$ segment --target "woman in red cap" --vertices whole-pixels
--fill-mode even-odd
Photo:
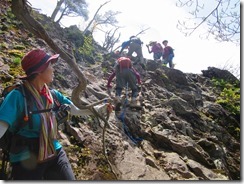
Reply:
[[[60,54],[56,54],[51,56],[41,49],[34,49],[24,56],[21,63],[26,76],[22,77],[25,94],[30,98],[32,103],[31,108],[33,114],[28,117],[24,117],[26,108],[24,94],[19,90],[13,90],[7,95],[0,108],[0,137],[3,136],[7,129],[12,132],[15,132],[17,128],[16,124],[23,120],[26,124],[16,131],[18,136],[17,142],[13,140],[10,152],[10,162],[12,166],[12,179],[17,180],[39,180],[43,179],[54,180],[75,180],[75,177],[68,159],[65,152],[57,138],[57,120],[53,111],[47,111],[39,113],[33,113],[44,109],[51,109],[54,105],[54,98],[47,84],[53,81],[54,68],[52,64],[58,60]],[[71,115],[91,115],[92,111],[78,109],[71,101],[56,90],[53,90],[56,98],[60,104],[68,104],[69,110]],[[95,108],[100,113],[106,113],[106,103],[105,105],[95,106]]]

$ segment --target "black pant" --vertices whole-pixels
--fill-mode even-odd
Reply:
[[[16,163],[12,164],[12,174],[13,180],[75,180],[75,177],[72,170],[71,165],[64,150],[61,147],[61,149],[57,151],[57,155],[55,158],[45,162],[44,163],[36,164],[36,157],[34,156],[26,160]]]

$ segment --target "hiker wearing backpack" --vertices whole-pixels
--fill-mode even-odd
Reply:
[[[130,39],[130,44],[128,50],[127,56],[131,58],[134,52],[135,52],[137,56],[139,59],[140,63],[144,65],[145,63],[142,50],[142,46],[143,42],[140,40],[141,39],[135,36],[131,36]]]
[[[57,100],[59,104],[58,108],[68,112],[72,115],[80,116],[85,115],[92,115],[91,111],[78,109],[70,100],[55,89],[51,90],[47,84],[53,81],[54,70],[53,65],[59,59],[59,53],[51,56],[41,49],[34,49],[26,54],[22,59],[21,64],[26,76],[21,77],[24,83],[20,85],[22,90],[16,89],[9,92],[3,101],[0,107],[0,138],[4,137],[7,131],[13,132],[13,136],[11,140],[11,144],[9,158],[12,168],[11,179],[16,180],[39,180],[43,179],[54,180],[76,180],[67,156],[58,139],[58,125],[54,108]],[[106,113],[107,109],[106,105],[95,106],[95,108],[99,113]]]
[[[138,57],[141,64],[144,65],[144,60],[142,50],[142,46],[143,42],[139,38],[135,36],[131,36],[129,40],[124,42],[123,42],[121,47],[120,54],[122,53],[124,49],[128,49],[128,53],[125,55],[131,59],[134,52],[136,53],[137,57]]]
[[[116,62],[115,69],[109,77],[108,79],[107,86],[107,90],[109,95],[111,95],[111,91],[112,87],[111,83],[114,78],[116,75],[116,68],[117,64]],[[142,83],[140,75],[136,69],[132,66],[131,65],[131,69],[135,75],[135,76],[137,80],[137,82],[140,86]]]
[[[169,41],[165,40],[161,43],[164,45],[164,49],[163,54],[164,63],[166,66],[169,62],[169,67],[172,68],[174,68],[173,61],[172,62],[174,55],[174,51],[172,47],[170,46],[168,46],[168,42]]]
[[[161,44],[159,43],[156,42],[158,41],[150,41],[148,45],[146,45],[149,53],[153,53],[153,57],[155,61],[160,61],[162,56],[163,56],[163,48]],[[149,48],[150,46],[151,48],[151,49]]]
[[[132,90],[131,99],[131,104],[134,104],[136,101],[138,91],[137,86],[137,81],[140,85],[141,83],[140,76],[138,72],[132,67],[132,64],[130,58],[126,57],[119,57],[116,63],[114,72],[110,75],[107,85],[109,91],[110,90],[112,86],[110,84],[115,75],[116,77],[116,89],[115,87],[116,93],[116,98],[117,102],[120,102],[121,100],[121,95],[123,88],[125,88],[127,85],[128,83],[128,87]]]
[[[124,41],[121,46],[121,50],[119,52],[120,56],[124,50],[129,48],[131,40],[127,40],[129,41]]]

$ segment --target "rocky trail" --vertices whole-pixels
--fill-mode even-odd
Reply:
[[[108,180],[240,180],[240,136],[230,131],[230,128],[240,129],[240,116],[235,116],[216,102],[221,92],[213,83],[212,78],[223,79],[232,83],[238,81],[232,74],[225,70],[221,70],[213,67],[203,70],[201,74],[184,73],[177,69],[171,69],[151,60],[147,60],[146,71],[138,64],[133,65],[141,75],[142,82],[138,99],[139,107],[133,108],[122,104],[120,110],[111,112],[108,122],[109,126],[104,128],[105,123],[94,116],[76,117],[71,117],[67,124],[60,126],[60,138],[72,164],[77,180],[91,180],[95,181]],[[18,64],[13,67],[13,59],[20,57],[30,49],[36,47],[49,48],[45,42],[33,36],[24,28],[22,24],[13,17],[10,18],[9,2],[5,0],[0,2],[0,23],[1,27],[0,38],[1,45],[0,58],[0,74],[1,80],[0,93],[6,85],[16,82],[16,77],[22,73]],[[91,63],[80,56],[77,56],[77,64],[87,79],[88,83],[86,90],[80,98],[85,102],[90,103],[109,97],[106,87],[107,80],[115,61],[114,57],[105,57],[101,60],[97,60],[94,56]],[[66,62],[61,58],[55,66],[55,78],[51,86],[70,96],[73,89],[77,83],[77,78]],[[64,35],[65,31],[60,27],[48,31],[50,35],[65,48]],[[95,53],[109,54],[94,42]],[[130,100],[130,91],[123,90],[125,103]],[[113,91],[116,83],[113,80]],[[41,24],[46,25],[45,20]]]

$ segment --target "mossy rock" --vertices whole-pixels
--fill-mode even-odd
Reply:
[[[24,54],[22,51],[18,50],[14,50],[16,49],[12,50],[9,50],[8,53],[9,55],[21,58],[25,55]]]

